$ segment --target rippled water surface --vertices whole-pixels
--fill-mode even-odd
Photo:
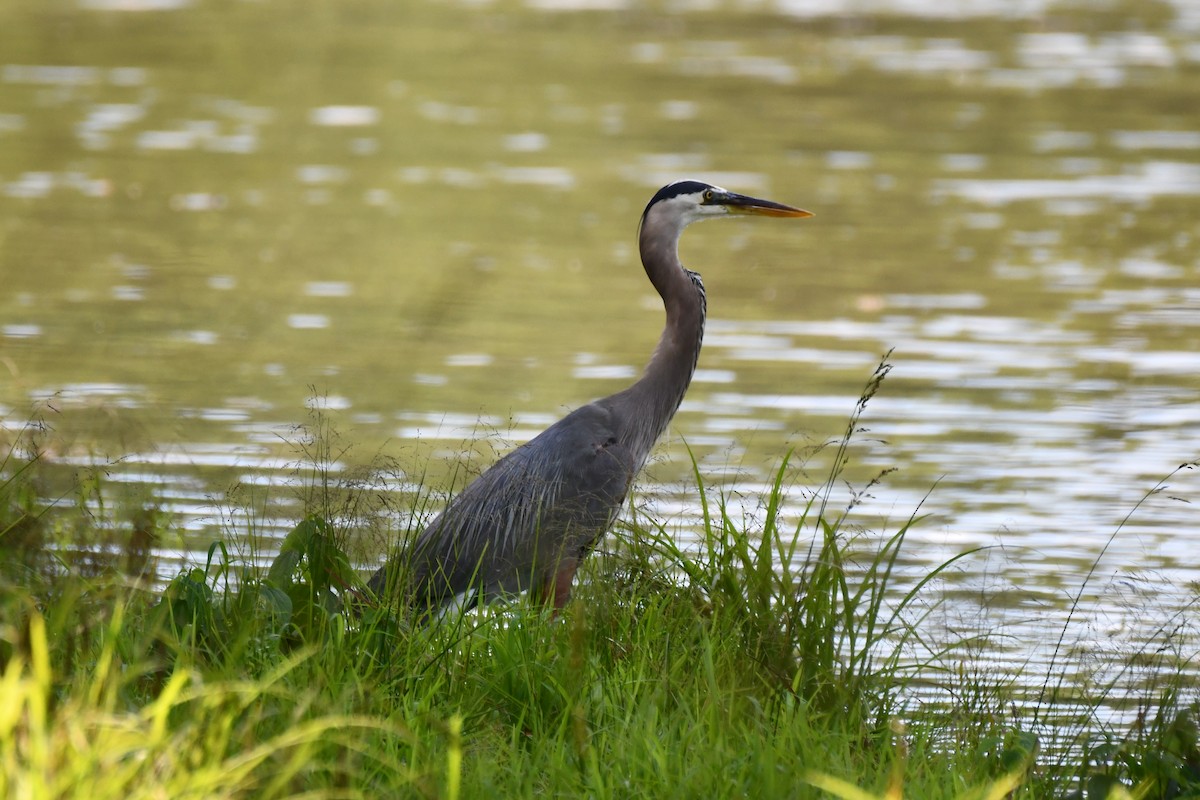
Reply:
[[[895,466],[854,512],[864,526],[888,532],[921,508],[908,553],[914,575],[969,547],[993,548],[963,562],[947,590],[977,629],[1020,624],[996,661],[1020,665],[1060,631],[1066,602],[1141,497],[1200,448],[1200,3],[912,2],[904,0],[645,4],[614,0],[352,3],[178,0],[12,0],[0,10],[0,419],[10,432],[41,413],[56,430],[48,458],[74,465],[114,459],[110,481],[155,496],[187,532],[177,549],[200,552],[221,530],[226,485],[277,487],[293,479],[295,427],[324,407],[359,462],[379,451],[397,460],[396,490],[445,473],[471,439],[480,465],[584,401],[617,389],[639,373],[661,326],[661,308],[639,265],[633,236],[643,204],[663,182],[691,176],[814,210],[811,221],[736,220],[689,229],[680,251],[707,281],[710,322],[697,379],[642,487],[643,502],[687,534],[697,515],[684,441],[711,482],[752,500],[790,448],[808,459],[795,480],[796,507],[827,475],[833,451],[810,448],[838,437],[883,352],[895,368],[867,409],[845,476],[854,491]],[[1196,475],[1184,470],[1134,512],[1099,561],[1083,645],[1114,654],[1172,620],[1189,625],[1197,546]]]

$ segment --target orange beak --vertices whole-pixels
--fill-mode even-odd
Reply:
[[[801,218],[814,216],[812,212],[775,202],[738,194],[731,192],[717,194],[706,204],[713,205],[721,205],[727,207],[731,213],[777,217],[786,217]]]

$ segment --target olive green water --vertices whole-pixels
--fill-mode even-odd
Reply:
[[[860,507],[866,519],[906,519],[935,481],[910,553],[919,570],[970,546],[1003,544],[1003,551],[972,560],[959,577],[969,597],[988,585],[1010,624],[1060,609],[1113,530],[1159,477],[1200,454],[1200,14],[1196,2],[1028,3],[851,3],[752,2],[307,2],[172,0],[7,0],[0,8],[0,418],[10,431],[40,413],[56,428],[49,457],[69,464],[117,458],[113,481],[147,486],[193,535],[177,549],[202,549],[219,529],[220,489],[231,480],[272,483],[286,478],[292,433],[316,398],[364,460],[377,450],[398,458],[415,479],[487,432],[483,455],[525,438],[570,408],[625,385],[644,364],[663,320],[633,246],[638,214],[659,185],[690,176],[815,211],[812,220],[732,220],[689,228],[680,252],[708,285],[710,325],[696,381],[642,490],[651,510],[688,528],[696,504],[672,484],[687,474],[685,439],[711,478],[753,496],[784,452],[838,437],[879,355],[892,348],[894,371],[870,406],[846,477],[859,488],[884,467],[897,467]],[[1093,587],[1108,618],[1087,630],[1102,651],[1111,633],[1176,612],[1194,580],[1197,527],[1195,478],[1186,473],[1141,508],[1106,554]],[[828,470],[828,451],[809,460],[812,489]],[[1026,645],[996,654],[1023,663]],[[1144,596],[1156,596],[1164,610],[1146,613]]]

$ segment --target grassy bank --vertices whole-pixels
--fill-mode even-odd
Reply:
[[[968,641],[939,641],[925,625],[940,567],[901,589],[894,572],[913,520],[890,532],[852,533],[847,512],[827,505],[838,470],[797,509],[784,507],[794,467],[784,460],[751,530],[697,474],[697,502],[704,519],[700,548],[682,551],[668,528],[637,513],[587,565],[574,599],[558,621],[525,600],[414,627],[403,612],[369,597],[347,554],[361,533],[339,488],[320,477],[308,508],[268,569],[256,569],[218,545],[161,591],[145,580],[151,544],[171,522],[149,511],[83,512],[77,495],[97,489],[79,482],[56,488],[64,501],[51,508],[34,453],[12,448],[0,474],[0,762],[5,796],[26,798],[229,797],[908,797],[935,798],[1194,796],[1200,791],[1200,752],[1192,705],[1197,695],[1186,664],[1143,654],[1160,674],[1140,725],[1116,732],[1093,715],[1066,729],[1047,726],[1059,697],[1077,702],[1085,691],[1058,678],[1072,654],[1062,649],[1037,716],[1011,713],[1010,676],[966,670]],[[958,704],[919,703],[917,686],[957,684]],[[844,465],[859,415],[887,368],[874,378],[836,451],[835,464]]]

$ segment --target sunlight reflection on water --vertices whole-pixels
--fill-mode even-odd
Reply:
[[[855,487],[892,465],[902,467],[855,508],[864,523],[893,530],[918,508],[931,516],[912,530],[905,575],[918,576],[966,548],[994,548],[995,560],[966,562],[945,583],[969,618],[974,588],[1000,589],[1037,622],[1021,639],[1052,642],[1068,595],[1145,491],[1180,462],[1200,455],[1200,259],[1200,143],[1191,78],[1200,59],[1200,2],[1176,0],[1149,16],[1133,3],[1112,5],[1110,17],[1139,30],[1110,30],[1107,16],[1077,17],[1049,1],[775,0],[747,15],[701,2],[674,3],[661,31],[562,22],[560,15],[632,10],[626,0],[533,0],[513,9],[484,1],[426,10],[449,18],[445,42],[491,43],[472,25],[497,25],[514,38],[552,18],[572,65],[555,74],[483,53],[488,76],[398,28],[387,59],[370,57],[374,33],[331,25],[320,45],[364,55],[327,71],[248,76],[218,63],[201,74],[124,49],[11,55],[0,68],[0,209],[5,214],[0,366],[3,430],[30,401],[120,429],[149,419],[159,452],[131,445],[109,472],[123,488],[144,485],[192,538],[170,554],[193,556],[230,528],[281,537],[298,505],[288,495],[300,458],[283,456],[307,402],[353,421],[355,434],[394,454],[427,442],[426,462],[469,460],[473,470],[550,424],[567,409],[634,378],[653,342],[634,329],[662,312],[639,272],[630,230],[649,191],[683,176],[807,206],[818,214],[804,231],[737,227],[688,234],[682,247],[704,272],[712,300],[705,351],[672,433],[639,485],[639,503],[688,538],[700,523],[684,442],[742,517],[754,518],[781,452],[795,447],[806,485],[819,487],[829,453],[819,445],[840,435],[871,369],[890,348],[895,369],[862,420],[866,442],[852,451]],[[1143,506],[1103,554],[1104,579],[1162,580],[1164,609],[1185,604],[1196,520],[1184,502],[1196,493],[1180,476]],[[84,15],[115,28],[139,13],[205,14],[188,0],[83,0]],[[278,517],[221,519],[229,482],[274,490]],[[298,53],[312,30],[273,26],[260,43]],[[419,468],[406,463],[388,489],[403,497],[415,493]],[[67,467],[104,461],[74,451],[51,454]],[[715,39],[706,25],[723,13],[736,22]],[[802,508],[814,489],[788,488],[792,508]],[[1121,594],[1115,580],[1089,588],[1089,597]],[[854,489],[837,485],[832,507],[851,503]],[[1118,609],[1108,627],[1137,626]]]

